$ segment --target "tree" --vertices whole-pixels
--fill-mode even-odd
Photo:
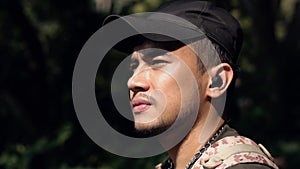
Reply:
[[[0,168],[14,169],[55,168],[125,168],[151,168],[165,157],[165,154],[147,159],[130,159],[117,156],[105,151],[92,142],[81,127],[74,111],[71,90],[73,69],[78,55],[83,45],[94,32],[101,27],[102,22],[107,15],[114,13],[125,15],[136,12],[151,11],[165,0],[133,0],[119,1],[115,0],[65,1],[51,0],[14,1],[2,0],[0,4],[0,47],[1,64],[0,121],[2,136],[0,140]],[[295,0],[284,1],[280,0],[240,0],[227,0],[219,1],[213,1],[227,9],[240,20],[245,32],[245,42],[239,62],[242,72],[237,84],[236,99],[234,103],[232,125],[240,129],[240,133],[253,137],[264,144],[276,158],[280,164],[281,168],[296,168],[300,150],[299,133],[300,127],[298,122],[300,106],[294,97],[298,96],[296,80],[300,48],[299,41],[300,13],[299,2]],[[113,118],[121,116],[115,110],[115,115],[106,119],[112,123],[116,129],[126,133],[133,129],[123,127],[133,124],[126,121],[117,124]],[[105,90],[110,86],[106,80],[110,72],[105,72],[97,80],[98,90]],[[110,97],[104,93],[100,92],[98,99],[107,103],[102,105],[104,109],[111,109],[112,105],[109,101]],[[115,53],[110,53],[112,59],[108,59],[104,67],[118,64],[120,60]]]

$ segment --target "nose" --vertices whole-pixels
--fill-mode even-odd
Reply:
[[[137,74],[136,74],[129,78],[128,82],[127,83],[128,88],[129,88],[131,94],[133,91],[134,95],[138,93],[139,92],[143,92],[149,90],[150,86],[147,76],[147,72],[141,72]]]

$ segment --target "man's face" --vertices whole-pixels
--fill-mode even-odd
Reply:
[[[177,118],[182,119],[188,117],[192,113],[198,113],[199,109],[199,99],[204,99],[201,97],[201,89],[207,85],[202,79],[203,77],[199,70],[200,69],[199,60],[192,50],[187,46],[181,47],[171,52],[162,49],[153,42],[145,42],[144,44],[136,48],[131,58],[131,69],[133,70],[133,74],[128,81],[128,87],[130,91],[130,99],[134,116],[135,128],[140,131],[151,131],[155,133],[163,131],[170,127]]]

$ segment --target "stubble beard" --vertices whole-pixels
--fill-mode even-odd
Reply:
[[[150,124],[154,122],[144,123],[139,123],[135,122],[135,129],[137,133],[140,137],[152,137],[160,134],[164,132],[171,126],[173,122],[169,123],[171,124],[166,123],[164,119],[160,117],[157,120],[156,124]]]

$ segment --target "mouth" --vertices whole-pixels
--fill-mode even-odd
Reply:
[[[131,101],[132,105],[132,109],[134,113],[140,113],[144,111],[145,111],[151,107],[151,103],[147,100],[143,99],[134,99]]]

